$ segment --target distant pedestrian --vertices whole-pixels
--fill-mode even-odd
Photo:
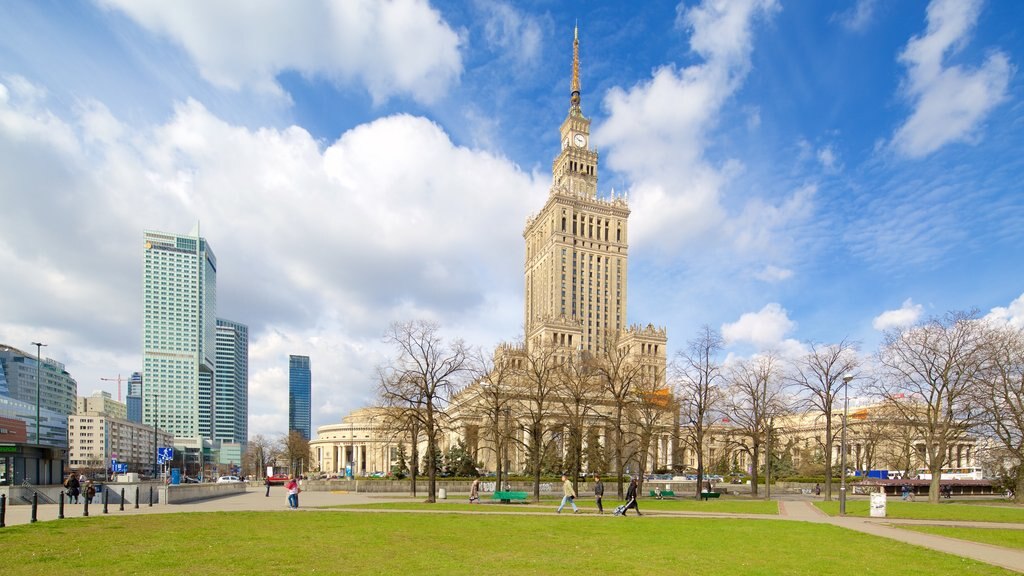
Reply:
[[[271,484],[269,476],[265,476],[265,483],[266,491],[265,496],[269,498]]]
[[[820,496],[821,492],[821,488],[819,483],[818,485],[817,482],[814,488],[814,492],[815,496]]]
[[[81,492],[81,486],[77,476],[72,473],[67,478],[64,483],[68,497],[68,501],[75,504],[79,503],[79,496]]]
[[[637,501],[638,493],[638,483],[636,477],[632,477],[628,486],[626,494],[626,505],[622,513],[624,517],[630,508],[632,508],[636,510],[638,516],[642,516],[642,514],[639,510]]]
[[[656,499],[663,499],[662,497],[662,493],[660,487],[656,487],[654,493],[655,491],[655,495]]]
[[[285,488],[288,492],[288,500],[289,508],[294,509],[298,509],[299,505],[298,496],[301,491],[299,484],[294,475],[290,475],[288,481],[285,485]]]
[[[594,491],[595,496],[595,500],[599,513],[603,515],[603,503],[602,503],[604,491],[604,485],[601,479],[597,474],[594,477],[595,482]]]
[[[93,499],[96,494],[96,489],[92,481],[88,480],[85,487],[84,491],[84,495],[86,499],[87,503],[91,504]]]
[[[576,494],[571,482],[570,482],[565,474],[562,475],[563,487],[563,498],[559,506],[556,511],[556,513],[560,513],[567,502],[572,506],[574,513],[578,513],[580,512],[574,501]]]
[[[479,476],[472,481],[469,498],[469,503],[478,503],[480,499],[479,498],[479,489],[480,481]]]

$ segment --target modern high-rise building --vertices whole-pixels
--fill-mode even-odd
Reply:
[[[44,356],[39,363],[39,398],[41,408],[66,415],[75,413],[77,396],[77,382],[66,370],[64,364]],[[35,404],[37,391],[37,365],[35,352],[26,352],[7,345],[0,345],[0,365],[4,371],[9,397]]]
[[[289,431],[295,430],[301,432],[306,440],[311,439],[311,381],[310,358],[307,356],[289,355]]]
[[[176,438],[210,438],[212,431],[211,399],[215,362],[216,326],[216,286],[217,264],[213,251],[197,229],[187,235],[150,231],[144,232],[143,293],[143,422],[169,432]]]
[[[630,327],[627,322],[628,217],[631,212],[624,197],[598,198],[598,153],[590,144],[590,119],[583,115],[580,94],[579,39],[574,33],[569,111],[559,129],[561,149],[553,162],[553,179],[548,199],[538,214],[528,219],[523,235],[526,243],[525,288],[525,337],[527,346],[546,343],[595,355],[625,347],[651,356],[660,369],[665,369],[665,329]]]
[[[128,382],[128,387],[126,396],[127,420],[131,422],[138,423],[142,423],[142,389],[143,385],[142,374],[139,372],[133,372]]]
[[[248,435],[247,421],[248,407],[248,326],[235,322],[218,318],[217,321],[215,382],[213,400],[213,439],[223,442],[232,442],[245,445]]]

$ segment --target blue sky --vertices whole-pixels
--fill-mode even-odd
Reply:
[[[560,124],[568,109],[573,25],[579,23],[583,112],[593,119],[593,143],[600,155],[599,194],[628,194],[632,206],[629,321],[667,326],[671,351],[682,349],[703,323],[722,330],[736,356],[766,350],[798,355],[807,341],[855,340],[870,355],[885,330],[953,310],[973,310],[1024,323],[1021,245],[1024,241],[1024,106],[1021,101],[1024,3],[1007,1],[662,2],[430,2],[412,0],[280,3],[99,0],[92,2],[11,1],[0,4],[0,306],[0,342],[24,348],[41,339],[78,380],[81,393],[114,389],[101,379],[141,367],[141,242],[143,229],[188,232],[198,220],[219,259],[219,315],[251,326],[250,432],[277,435],[287,427],[287,354],[312,356],[315,427],[373,400],[374,367],[388,355],[380,339],[390,321],[429,317],[479,348],[518,338],[522,324],[522,228],[547,197]]]

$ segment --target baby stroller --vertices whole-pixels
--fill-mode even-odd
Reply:
[[[630,500],[630,501],[616,507],[613,512],[613,516],[619,516],[624,515],[626,510],[632,505],[636,498]]]

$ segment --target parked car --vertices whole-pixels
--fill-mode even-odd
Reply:
[[[224,476],[220,476],[216,481],[216,483],[238,483],[243,481],[237,476],[231,475]]]

